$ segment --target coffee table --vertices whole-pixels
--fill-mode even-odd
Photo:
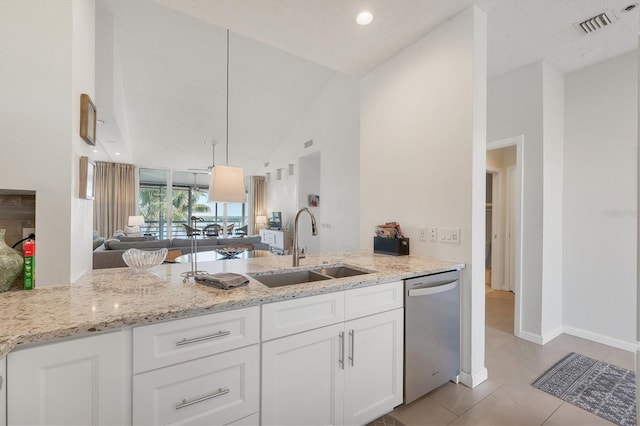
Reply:
[[[196,258],[197,262],[202,262],[222,260],[242,259],[274,256],[269,250],[248,250],[237,254],[233,256],[227,256],[214,250],[209,250],[196,253]],[[192,252],[178,257],[173,261],[177,263],[190,263],[192,260]]]

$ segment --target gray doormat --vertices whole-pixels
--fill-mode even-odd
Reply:
[[[575,353],[571,353],[548,370],[531,385],[535,387],[612,422],[626,426],[636,425],[635,375],[633,371],[622,368]]]

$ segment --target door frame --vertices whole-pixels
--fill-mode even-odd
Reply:
[[[487,151],[516,145],[516,167],[515,190],[515,236],[514,240],[515,246],[515,286],[514,291],[515,295],[514,316],[514,335],[519,338],[522,333],[521,323],[523,292],[526,292],[522,285],[522,246],[523,242],[522,217],[523,211],[522,207],[523,189],[524,142],[524,134],[511,137],[487,142]]]

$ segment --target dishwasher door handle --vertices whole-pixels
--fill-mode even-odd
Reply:
[[[458,283],[458,280],[432,287],[421,288],[413,289],[408,289],[408,297],[424,296],[436,294],[448,291],[455,289]]]

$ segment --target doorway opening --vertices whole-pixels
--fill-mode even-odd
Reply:
[[[520,336],[521,294],[520,288],[521,230],[522,170],[522,158],[523,136],[487,143],[486,198],[485,251],[485,291],[486,325],[516,336]]]

